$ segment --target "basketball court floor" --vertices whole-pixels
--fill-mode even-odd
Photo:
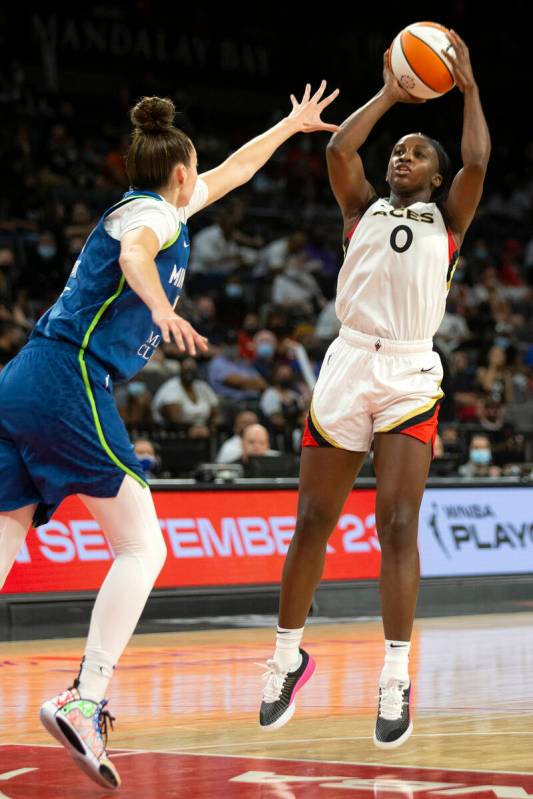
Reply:
[[[384,653],[380,620],[309,625],[303,644],[318,662],[315,675],[298,696],[296,714],[287,725],[277,732],[264,732],[257,723],[263,669],[259,664],[271,656],[273,635],[270,627],[135,635],[117,670],[110,698],[110,709],[116,720],[109,747],[124,782],[119,792],[102,790],[73,765],[68,756],[38,724],[39,703],[69,686],[78,669],[83,641],[74,639],[0,643],[0,799],[85,799],[115,795],[128,799],[198,798],[280,799],[358,797],[381,799],[467,797],[514,799],[533,797],[533,612],[418,620],[413,640],[411,666],[414,733],[402,748],[390,751],[377,750],[372,743],[378,677]]]

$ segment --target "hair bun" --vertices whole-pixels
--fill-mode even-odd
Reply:
[[[151,97],[143,97],[133,108],[130,115],[133,125],[144,133],[151,134],[155,134],[172,128],[176,111],[173,103],[169,98]]]

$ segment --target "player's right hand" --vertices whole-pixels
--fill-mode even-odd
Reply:
[[[192,356],[197,355],[197,348],[202,351],[208,351],[208,339],[197,332],[190,323],[175,313],[161,312],[154,312],[152,315],[153,322],[160,328],[164,343],[170,343],[172,337],[181,352],[187,352]]]
[[[418,104],[426,102],[427,100],[415,97],[405,90],[401,85],[390,68],[388,62],[388,50],[384,52],[383,61],[383,73],[384,87],[386,94],[393,98],[395,102],[400,102]]]
[[[458,88],[462,93],[476,86],[476,82],[473,73],[468,48],[465,43],[454,30],[449,30],[448,37],[453,47],[454,56],[449,52],[442,51],[447,60]]]

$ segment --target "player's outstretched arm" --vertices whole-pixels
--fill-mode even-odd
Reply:
[[[279,146],[296,133],[308,133],[318,131],[337,131],[339,126],[322,121],[321,115],[325,108],[331,104],[338,94],[338,88],[327,96],[323,97],[326,87],[325,79],[317,91],[311,96],[311,85],[307,84],[302,100],[298,102],[295,96],[291,94],[292,109],[286,117],[270,129],[246,143],[217,167],[199,176],[207,183],[209,193],[207,205],[216,201],[235,188],[246,183],[269,159]]]

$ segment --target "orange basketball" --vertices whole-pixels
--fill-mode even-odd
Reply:
[[[448,29],[439,24],[431,22],[419,22],[407,26],[394,39],[388,53],[388,63],[393,73],[403,88],[417,98],[432,99],[440,96],[452,89],[455,84],[450,67],[442,51],[449,52],[453,55],[454,51],[448,36]]]

